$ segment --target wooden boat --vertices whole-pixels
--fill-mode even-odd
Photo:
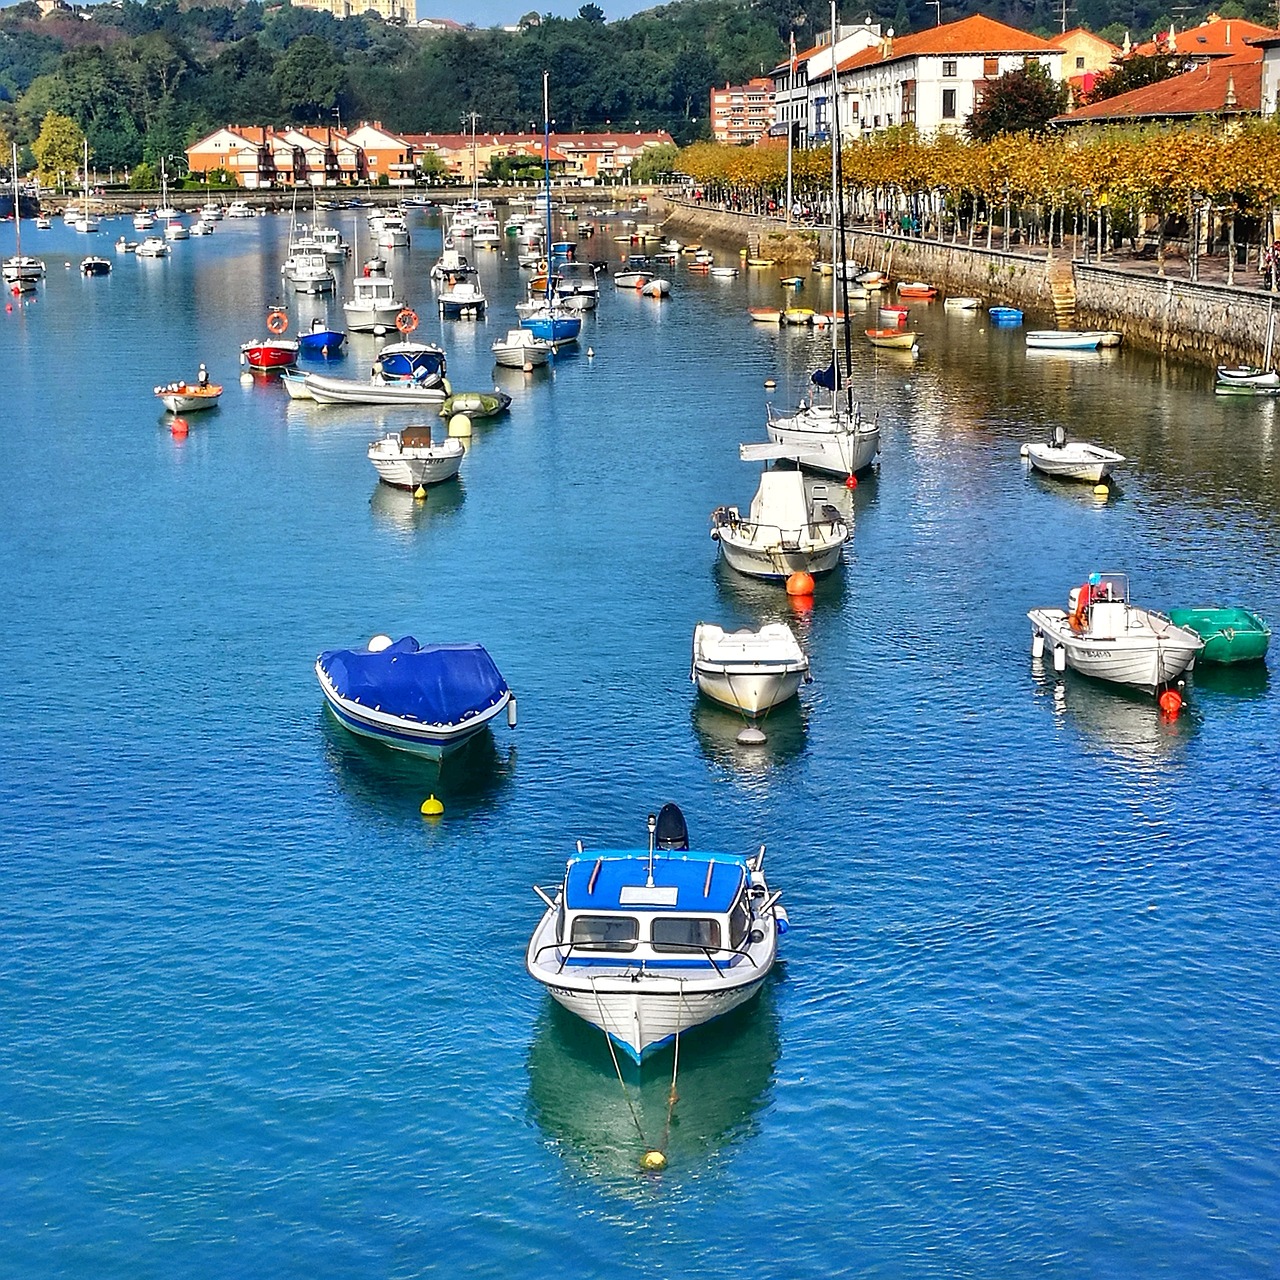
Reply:
[[[1195,632],[1175,624],[1168,616],[1130,604],[1127,575],[1116,573],[1094,574],[1081,586],[1071,591],[1067,609],[1048,607],[1033,609],[1027,615],[1032,625],[1033,655],[1040,656],[1047,645],[1051,650],[1055,670],[1062,671],[1068,666],[1086,676],[1157,692],[1190,670],[1205,644]]]
[[[222,385],[207,383],[203,385],[179,382],[153,388],[155,393],[170,413],[188,413],[216,407],[223,391]]]
[[[775,259],[747,257],[746,261],[746,265],[751,268],[767,268],[775,265]]]
[[[981,305],[981,299],[975,296],[955,295],[946,297],[943,304],[945,309],[951,310],[972,311],[980,309]]]
[[[789,325],[806,325],[811,323],[815,314],[814,309],[802,307],[788,307],[783,310],[782,317],[783,323]]]
[[[750,317],[755,322],[762,323],[781,324],[783,317],[783,312],[782,308],[764,307],[752,307],[747,309]]]
[[[809,679],[809,661],[786,623],[769,623],[756,632],[746,628],[731,633],[714,624],[699,622],[694,629],[690,678],[703,695],[714,701],[754,717],[795,696],[802,682]]]
[[[919,299],[930,299],[936,297],[938,291],[936,287],[921,281],[913,282],[898,282],[897,291],[900,296]]]
[[[865,329],[865,335],[875,347],[891,349],[911,349],[916,346],[918,336],[915,331],[896,328]]]
[[[1079,481],[1096,485],[1104,482],[1114,468],[1125,463],[1126,458],[1119,453],[1086,442],[1068,441],[1064,427],[1057,426],[1050,441],[1024,444],[1021,451],[1035,469],[1053,478]]]
[[[534,888],[546,908],[531,937],[526,954],[526,970],[562,1006],[602,1032],[627,1056],[638,1063],[693,1029],[738,1007],[757,993],[776,962],[778,939],[789,927],[778,891],[770,889],[763,874],[764,845],[750,858],[724,852],[689,852],[689,835],[683,815],[673,803],[648,818],[648,847],[584,853],[581,843],[566,865],[562,881],[548,889]]]
[[[1028,348],[1055,350],[1097,350],[1102,336],[1097,332],[1066,330],[1051,330],[1049,331],[1026,331],[1025,342]]]
[[[1232,663],[1264,660],[1272,631],[1260,616],[1244,608],[1201,606],[1190,608],[1169,610],[1169,618],[1176,625],[1194,632],[1205,642],[1201,660],[1216,663]]]

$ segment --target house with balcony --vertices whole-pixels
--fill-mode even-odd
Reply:
[[[722,88],[712,88],[710,92],[710,117],[712,137],[717,142],[733,145],[752,145],[768,135],[774,120],[774,94],[772,78],[761,76],[749,80],[744,84],[735,86],[728,83]]]
[[[785,138],[790,134],[794,146],[819,145],[829,139],[832,105],[831,68],[842,60],[879,45],[882,39],[880,24],[868,23],[838,24],[834,41],[831,32],[824,32],[815,45],[798,53],[794,52],[771,71],[774,94],[774,122],[770,130],[771,136]]]

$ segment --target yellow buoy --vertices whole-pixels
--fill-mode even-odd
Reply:
[[[423,485],[420,484],[414,491],[413,495],[416,500],[423,501],[427,498],[427,491]]]
[[[1109,496],[1109,487],[1105,484],[1099,484],[1094,487],[1093,492],[1095,496],[1101,497],[1105,497]]]
[[[642,1157],[640,1163],[642,1170],[656,1172],[665,1169],[667,1162],[666,1156],[660,1150],[649,1150]]]
[[[472,436],[472,422],[468,415],[460,413],[452,416],[448,423],[448,432],[451,437],[467,439]]]
[[[444,811],[444,805],[432,794],[421,804],[420,811],[422,815],[430,817],[438,817],[443,815]]]

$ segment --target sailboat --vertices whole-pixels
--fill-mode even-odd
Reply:
[[[850,477],[871,466],[880,450],[879,422],[863,418],[850,386],[852,358],[850,326],[841,322],[847,311],[846,240],[840,158],[840,126],[837,99],[833,96],[831,134],[831,196],[832,276],[831,357],[828,367],[812,373],[813,387],[829,392],[829,396],[820,398],[817,389],[792,412],[778,415],[770,405],[766,427],[770,444],[742,446],[744,460],[790,457],[803,468],[828,475]],[[832,3],[832,32],[836,31],[836,6]]]
[[[556,305],[553,289],[553,276],[549,268],[545,275],[545,296],[534,311],[522,316],[520,326],[556,346],[576,341],[581,331],[581,315]],[[550,164],[549,73],[544,71],[543,81],[544,99],[544,161],[546,244],[552,245],[551,212],[552,208]]]
[[[34,292],[36,283],[45,276],[45,266],[41,259],[23,256],[21,245],[21,194],[19,182],[16,144],[11,145],[11,172],[14,197],[15,253],[0,265],[0,272],[7,287],[15,294]]]
[[[170,205],[167,188],[167,175],[163,159],[160,162],[161,192],[161,202],[154,215],[157,221],[166,222],[179,217],[179,211]]]
[[[99,231],[100,221],[90,212],[90,193],[89,182],[88,145],[87,136],[83,141],[83,192],[81,209],[73,224],[76,231],[81,232],[95,232]]]

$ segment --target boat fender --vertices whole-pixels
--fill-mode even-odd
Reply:
[[[268,313],[267,327],[270,332],[275,335],[283,334],[288,329],[288,316],[283,310],[275,309]]]
[[[507,712],[508,727],[515,728],[517,724],[517,702],[513,695],[508,703]]]

